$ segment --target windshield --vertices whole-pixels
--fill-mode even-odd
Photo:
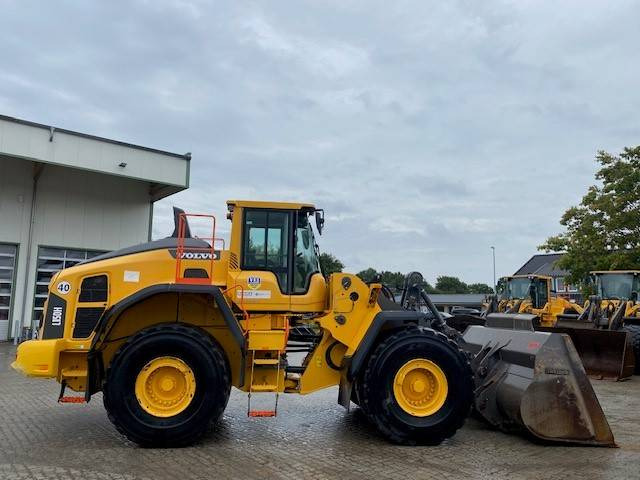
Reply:
[[[309,280],[314,273],[320,272],[319,259],[317,248],[312,227],[307,213],[299,213],[297,218],[296,237],[295,263],[294,276],[294,293],[303,293],[308,290]]]
[[[529,288],[531,283],[530,279],[526,278],[517,278],[508,280],[507,289],[507,299],[523,299],[528,297],[530,292]]]
[[[542,278],[532,278],[513,278],[508,281],[508,299],[530,299],[533,308],[543,308],[548,301],[547,281]]]
[[[616,298],[623,299],[631,299],[633,291],[637,293],[639,287],[638,283],[638,279],[635,275],[627,273],[618,273],[614,274],[603,274],[597,275],[597,283],[598,295],[606,299]]]

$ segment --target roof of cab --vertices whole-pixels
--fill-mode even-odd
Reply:
[[[287,202],[252,201],[248,200],[228,200],[226,205],[232,206],[254,208],[274,209],[297,210],[309,209],[314,210],[315,206],[312,204],[307,203]]]
[[[640,270],[611,270],[607,271],[592,271],[589,273],[594,274],[640,274]]]
[[[547,275],[533,274],[523,274],[519,275],[515,275],[503,277],[506,278],[510,279],[527,278],[539,278],[548,279],[553,278]]]

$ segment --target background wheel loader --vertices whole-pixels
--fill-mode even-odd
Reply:
[[[623,378],[632,374],[640,374],[640,271],[592,271],[590,277],[597,293],[587,299],[581,312],[577,315],[564,315],[559,318],[559,325],[570,328],[585,328],[593,329],[599,332],[606,331],[613,333],[618,336],[619,349],[624,349],[622,373]],[[595,333],[592,337],[597,341],[598,337]],[[587,341],[592,340],[587,337]]]
[[[351,401],[359,405],[382,435],[395,442],[407,444],[437,444],[460,428],[473,405],[488,422],[507,431],[523,430],[543,439],[598,445],[613,445],[613,436],[567,336],[502,328],[472,327],[463,337],[447,326],[419,286],[422,280],[418,274],[409,275],[399,304],[381,283],[366,284],[353,274],[338,273],[325,280],[320,271],[312,220],[321,234],[324,222],[324,212],[309,204],[242,201],[228,201],[228,217],[232,224],[228,248],[218,249],[214,216],[188,215],[176,209],[175,231],[171,237],[98,256],[56,274],[51,281],[39,338],[20,344],[13,367],[30,376],[54,378],[61,384],[60,403],[88,401],[101,390],[110,421],[130,440],[146,446],[178,446],[193,443],[223,414],[232,386],[248,393],[247,415],[251,417],[275,417],[280,393],[304,394],[339,385],[339,403],[348,408]],[[186,218],[210,223],[208,237],[193,238]],[[273,408],[257,409],[254,404],[270,395]],[[305,352],[304,360],[297,365],[288,353]],[[551,343],[564,345],[565,351],[554,347],[552,357],[546,351]],[[85,395],[65,396],[67,388]],[[428,312],[423,312],[418,303],[427,300]],[[536,404],[537,398],[551,403]]]
[[[632,376],[638,363],[638,356],[634,354],[634,333],[640,334],[640,328],[631,322],[640,323],[640,305],[637,300],[629,301],[633,286],[638,284],[632,272],[592,272],[599,295],[593,296],[582,306],[557,295],[552,289],[552,277],[537,275],[510,276],[501,278],[498,295],[490,298],[482,312],[485,317],[493,313],[516,314],[531,314],[535,316],[533,322],[535,330],[564,333],[570,336],[588,374],[593,377],[619,380]],[[609,294],[607,290],[619,292],[626,296],[622,300]],[[635,342],[640,345],[640,335]],[[608,287],[603,289],[603,280]]]

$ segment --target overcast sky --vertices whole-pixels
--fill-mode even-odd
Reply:
[[[213,212],[224,220],[225,200],[232,198],[310,201],[326,209],[327,225],[319,247],[338,256],[351,272],[366,268],[422,271],[431,282],[440,274],[456,275],[469,282],[492,282],[491,245],[496,246],[498,275],[513,273],[547,236],[559,232],[559,219],[565,208],[577,203],[594,176],[596,150],[620,151],[621,147],[640,144],[640,49],[640,2],[445,1],[203,2],[153,0],[132,2],[35,2],[0,0],[0,113],[52,125],[180,153],[193,152],[190,189],[156,204],[154,236],[163,236],[171,231],[170,206],[174,204],[195,212]]]

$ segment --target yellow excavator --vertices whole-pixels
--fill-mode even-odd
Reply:
[[[589,375],[596,378],[623,379],[633,375],[638,362],[638,355],[634,353],[634,344],[640,343],[640,338],[633,336],[636,329],[640,335],[640,305],[637,301],[637,294],[632,300],[632,294],[637,286],[637,276],[632,272],[592,272],[592,277],[599,293],[587,300],[583,306],[557,295],[552,289],[552,277],[540,275],[523,275],[509,276],[501,278],[498,285],[498,294],[489,298],[483,311],[484,315],[496,312],[507,314],[531,314],[535,316],[534,328],[539,331],[561,332],[569,335],[581,358],[585,369]],[[612,292],[621,293],[622,297],[614,296]]]
[[[462,335],[447,325],[422,288],[422,275],[409,273],[399,302],[381,282],[365,283],[353,274],[336,273],[325,279],[321,272],[313,225],[322,233],[325,212],[310,204],[229,200],[227,217],[231,222],[230,242],[220,249],[213,215],[191,215],[175,209],[175,230],[170,237],[100,255],[53,275],[38,339],[20,343],[13,368],[29,376],[56,379],[61,385],[59,403],[85,403],[100,391],[109,418],[122,435],[143,446],[184,446],[197,441],[224,412],[232,386],[247,393],[247,416],[276,417],[280,394],[306,394],[338,385],[338,402],[347,408],[356,403],[384,437],[401,444],[436,444],[456,433],[473,407],[487,422],[506,431],[519,431],[542,440],[602,446],[614,445],[614,437],[568,336],[532,331],[513,322],[490,318],[487,326],[472,326]],[[192,237],[188,218],[211,225],[204,237]],[[293,352],[306,353],[298,363]],[[255,406],[270,400],[270,408]]]

